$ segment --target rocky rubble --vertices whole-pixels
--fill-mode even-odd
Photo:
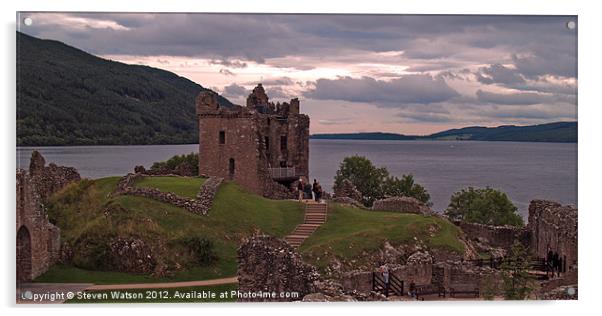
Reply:
[[[243,293],[275,292],[277,297],[238,298],[242,301],[286,301],[301,300],[305,295],[318,292],[318,288],[320,276],[316,268],[303,262],[301,257],[294,248],[284,241],[270,236],[261,235],[251,237],[243,241],[238,251],[238,271],[239,291]],[[280,297],[280,293],[296,293],[296,297]]]
[[[336,202],[346,203],[343,201],[350,201],[342,199],[346,198],[356,202],[362,202],[362,194],[358,191],[356,187],[351,181],[347,179],[343,179],[339,186],[335,185],[333,189],[334,189],[334,193],[333,200]],[[354,204],[352,202],[348,204]]]

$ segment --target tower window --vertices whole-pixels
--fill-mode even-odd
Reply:
[[[287,136],[281,136],[280,143],[280,147],[281,151],[283,151],[287,150]]]
[[[225,144],[226,138],[225,131],[220,131],[219,134],[219,144]]]

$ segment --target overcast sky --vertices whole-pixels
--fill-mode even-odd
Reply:
[[[27,13],[19,18],[32,17],[32,26],[19,25],[20,30],[36,37],[59,40],[101,57],[133,64],[143,64],[171,71],[222,94],[235,103],[244,104],[250,89],[261,81],[272,100],[281,101],[296,97],[301,98],[301,111],[311,116],[311,133],[382,131],[409,134],[427,134],[445,129],[473,125],[493,126],[511,124],[521,125],[577,120],[577,28],[569,29],[566,22],[578,20],[570,16],[396,16],[360,15],[246,15],[224,14],[173,14]]]

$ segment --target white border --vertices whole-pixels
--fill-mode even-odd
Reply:
[[[597,302],[602,260],[600,255],[599,234],[602,217],[596,196],[602,176],[600,172],[600,124],[602,103],[598,94],[600,83],[600,22],[602,13],[595,1],[518,0],[486,1],[445,0],[441,1],[419,0],[394,1],[378,0],[363,1],[355,0],[340,1],[314,0],[295,1],[259,0],[179,1],[150,0],[142,1],[88,0],[48,1],[40,0],[2,1],[3,43],[2,50],[3,73],[1,87],[3,102],[1,109],[2,125],[1,141],[3,150],[1,191],[3,204],[3,249],[2,290],[3,308],[11,308],[8,313],[35,314],[54,312],[69,315],[91,314],[100,315],[114,311],[107,306],[73,306],[56,309],[52,307],[14,308],[14,264],[8,264],[11,259],[14,263],[14,215],[15,123],[15,11],[97,11],[204,12],[325,13],[389,13],[412,14],[541,14],[578,15],[579,27],[579,194],[580,290],[578,302],[444,302],[408,304],[390,303],[359,304],[355,303],[318,305],[314,304],[293,304],[217,305],[213,304],[125,305],[119,305],[120,312],[162,314],[170,312],[172,308],[177,308],[176,312],[210,313],[269,314],[285,315],[308,314],[319,312],[361,315],[378,313],[389,314],[469,314],[507,315],[511,313],[567,315],[599,309]]]

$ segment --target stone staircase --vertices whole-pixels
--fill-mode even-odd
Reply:
[[[304,241],[307,238],[322,224],[326,221],[327,217],[328,207],[326,203],[319,203],[311,201],[306,203],[305,208],[305,219],[303,224],[298,225],[294,231],[289,235],[285,237],[285,240],[295,248],[298,248]]]

